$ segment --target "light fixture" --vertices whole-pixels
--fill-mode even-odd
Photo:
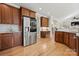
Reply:
[[[43,9],[41,8],[39,8],[39,11]]]

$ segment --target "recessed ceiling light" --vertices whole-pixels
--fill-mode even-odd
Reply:
[[[43,9],[41,8],[39,8],[39,11]]]

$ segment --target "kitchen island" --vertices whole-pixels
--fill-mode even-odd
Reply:
[[[78,33],[76,34],[75,32],[67,31],[63,31],[65,30],[61,31],[57,30],[59,31],[55,31],[55,41],[60,43],[64,44],[75,51],[75,53],[76,51],[78,56],[79,54],[79,38]]]

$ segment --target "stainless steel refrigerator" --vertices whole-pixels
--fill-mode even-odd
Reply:
[[[26,46],[36,43],[37,39],[37,25],[36,27],[37,23],[35,18],[23,17],[23,46]]]

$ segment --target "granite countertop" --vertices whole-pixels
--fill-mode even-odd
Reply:
[[[13,32],[0,32],[1,33],[13,33],[22,32],[20,31],[17,31]]]
[[[72,30],[64,29],[59,29],[55,31],[67,32],[74,33],[77,35],[75,36],[79,36],[79,34],[76,30]]]

